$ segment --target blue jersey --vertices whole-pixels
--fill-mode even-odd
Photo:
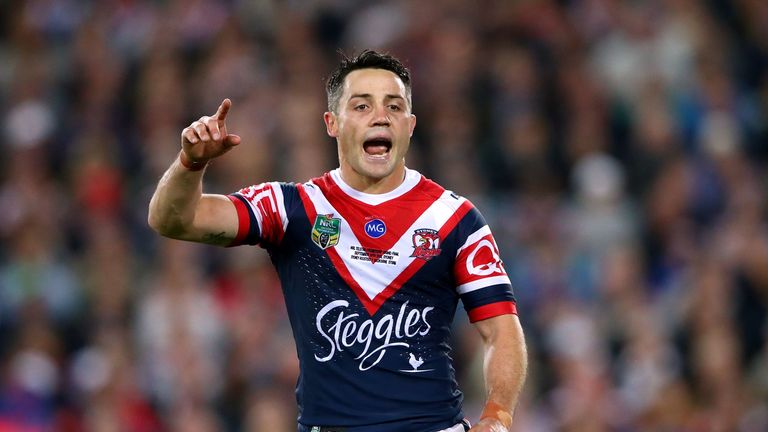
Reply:
[[[300,362],[297,392],[300,430],[310,430],[315,426],[337,426],[351,432],[437,431],[455,425],[462,419],[462,396],[456,381],[449,348],[450,329],[459,299],[473,322],[516,311],[511,285],[500,259],[498,247],[484,219],[469,201],[450,192],[410,169],[402,185],[389,193],[372,195],[356,191],[343,182],[338,169],[303,184],[269,183],[248,187],[229,196],[238,211],[239,229],[233,244],[259,244],[267,250],[279,274]]]

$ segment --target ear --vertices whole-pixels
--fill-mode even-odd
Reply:
[[[337,138],[338,136],[338,120],[335,114],[331,112],[325,112],[323,117],[326,127],[327,133],[330,137]]]
[[[416,125],[416,116],[412,114],[411,115],[409,121],[409,136],[412,136]]]

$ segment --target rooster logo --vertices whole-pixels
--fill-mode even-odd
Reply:
[[[401,372],[416,373],[420,373],[432,371],[435,369],[418,369],[424,362],[422,356],[417,358],[415,354],[409,353],[409,357],[408,361],[412,369],[400,369]]]
[[[413,368],[414,371],[417,371],[419,366],[423,365],[423,360],[421,356],[417,359],[413,353],[409,353],[409,363]]]

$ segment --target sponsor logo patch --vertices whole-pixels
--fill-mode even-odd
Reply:
[[[467,272],[472,275],[484,277],[496,274],[506,274],[503,267],[499,252],[495,244],[491,239],[483,238],[475,245],[472,251],[467,258],[466,264]]]
[[[421,228],[414,231],[412,238],[414,250],[411,256],[428,261],[434,257],[439,255],[441,251],[440,246],[440,239],[437,230],[426,228]]]
[[[315,326],[324,342],[317,345],[314,356],[315,360],[321,363],[331,361],[338,354],[345,350],[356,353],[354,360],[358,362],[358,369],[364,372],[378,365],[388,352],[406,350],[409,354],[408,363],[410,367],[400,371],[412,373],[428,372],[434,370],[421,368],[426,360],[411,353],[412,349],[411,344],[420,345],[419,339],[426,337],[432,329],[430,313],[435,309],[431,306],[422,308],[410,306],[408,301],[401,305],[398,311],[362,320],[359,313],[354,310],[346,300],[334,300],[318,311],[315,320]]]
[[[338,218],[332,218],[333,214],[327,214],[325,215],[317,215],[313,227],[311,234],[311,238],[314,243],[323,250],[338,244],[340,235],[340,228],[341,220]]]
[[[383,221],[379,219],[374,219],[367,222],[364,226],[365,232],[369,237],[374,238],[379,238],[385,234],[387,229]]]

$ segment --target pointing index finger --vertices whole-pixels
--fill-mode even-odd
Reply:
[[[217,120],[221,121],[225,120],[225,118],[232,104],[230,99],[226,97],[222,102],[214,116]]]

